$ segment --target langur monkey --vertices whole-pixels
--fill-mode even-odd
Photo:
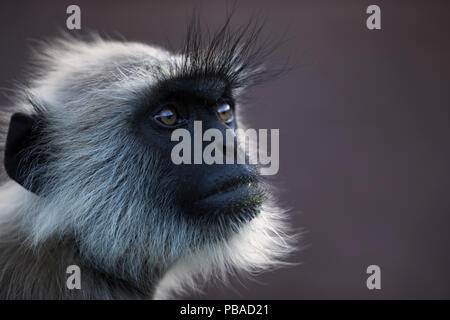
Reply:
[[[36,58],[37,66],[8,108],[2,106],[2,149],[4,168],[0,197],[0,299],[164,299],[198,287],[198,283],[214,278],[225,280],[230,275],[242,271],[253,273],[279,265],[293,249],[293,239],[286,222],[286,213],[276,205],[268,185],[261,176],[257,165],[244,164],[176,165],[171,161],[171,132],[180,126],[192,132],[194,120],[202,121],[203,127],[224,130],[243,127],[239,114],[245,89],[262,81],[269,74],[262,66],[266,48],[257,45],[260,28],[252,23],[232,31],[228,22],[211,36],[202,35],[198,23],[190,23],[183,49],[174,54],[161,48],[133,42],[105,40],[97,36],[88,41],[69,39],[55,40],[39,49]],[[67,267],[77,265],[81,271],[81,289],[71,289],[66,286]]]

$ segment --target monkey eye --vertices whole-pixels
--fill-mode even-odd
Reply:
[[[160,123],[167,126],[172,126],[177,124],[179,119],[178,115],[175,109],[171,106],[167,106],[162,109],[159,113],[154,116],[154,119],[158,121]]]
[[[234,118],[232,109],[231,108],[229,104],[224,104],[220,106],[219,106],[216,111],[220,119],[229,124],[230,123],[232,122]]]

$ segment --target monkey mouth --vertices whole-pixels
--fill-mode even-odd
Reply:
[[[230,179],[206,192],[200,195],[200,196],[193,204],[196,209],[206,213],[213,212],[213,213],[220,212],[221,214],[230,212],[231,213],[240,213],[244,211],[246,212],[250,209],[253,210],[261,205],[263,198],[263,191],[259,188],[257,179],[252,176],[241,176]]]
[[[197,201],[201,201],[209,198],[229,194],[234,194],[249,188],[256,187],[257,182],[255,177],[248,175],[243,176],[239,176],[231,178],[203,193],[198,197]]]

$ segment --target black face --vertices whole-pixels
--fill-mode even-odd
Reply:
[[[171,150],[178,142],[171,141],[171,133],[178,128],[185,128],[194,138],[194,121],[202,121],[202,132],[210,128],[220,129],[225,140],[227,129],[236,129],[235,106],[231,91],[223,80],[215,79],[204,79],[199,80],[191,79],[172,79],[163,82],[149,92],[145,105],[135,118],[135,123],[138,129],[137,133],[151,150],[156,150],[163,157],[163,161],[167,166],[166,170],[173,189],[172,196],[183,213],[193,217],[231,217],[236,218],[240,221],[247,221],[254,217],[258,211],[261,204],[263,194],[259,185],[259,179],[256,167],[248,164],[237,164],[236,159],[237,155],[234,151],[234,164],[174,164],[171,159]],[[194,155],[194,143],[191,143],[191,154]],[[202,150],[207,145],[212,142],[203,142]]]

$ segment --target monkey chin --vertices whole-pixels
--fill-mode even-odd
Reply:
[[[198,217],[200,216],[209,220],[219,220],[220,222],[241,223],[245,223],[250,221],[260,212],[261,206],[265,198],[265,192],[254,182],[246,183],[226,183],[220,187],[212,190],[202,195],[189,206],[188,212]]]

